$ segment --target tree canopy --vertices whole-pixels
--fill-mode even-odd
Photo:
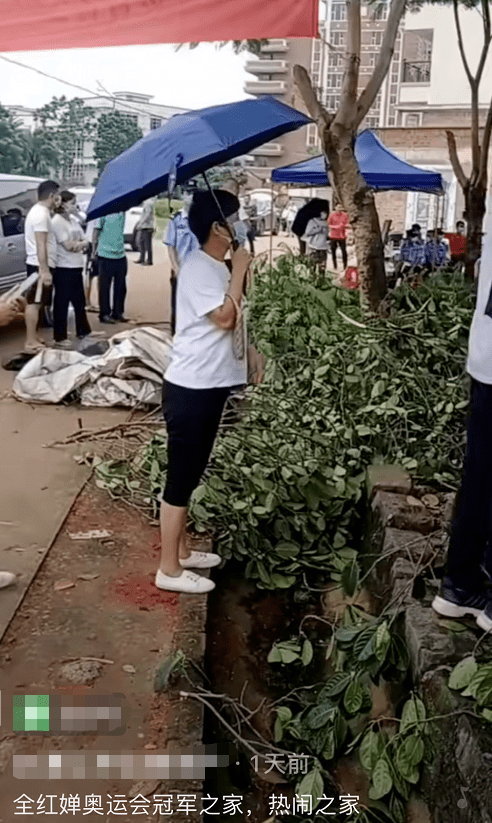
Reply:
[[[98,172],[100,174],[108,162],[113,159],[131,146],[143,136],[142,130],[131,116],[115,110],[101,115],[97,125],[97,131],[94,148],[94,152],[97,164]]]

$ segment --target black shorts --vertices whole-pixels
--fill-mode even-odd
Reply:
[[[168,437],[167,456],[167,474],[163,500],[170,505],[182,507],[187,506],[192,493],[196,489],[205,470],[216,438],[225,404],[231,394],[242,387],[238,386],[207,389],[188,389],[164,380],[163,391],[163,412],[166,423]]]
[[[50,307],[52,296],[52,286],[47,286],[40,284],[38,280],[29,290],[24,296],[26,300],[27,304],[36,304],[45,307]],[[33,266],[29,264],[26,264],[27,275],[28,277],[39,270],[37,266]],[[50,271],[52,275],[54,270],[50,268]]]

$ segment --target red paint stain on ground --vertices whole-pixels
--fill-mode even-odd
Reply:
[[[151,576],[129,576],[120,578],[113,583],[110,589],[110,595],[118,600],[126,602],[138,607],[145,607],[149,609],[160,609],[172,614],[177,611],[179,600],[179,593],[175,592],[168,592],[157,589]]]

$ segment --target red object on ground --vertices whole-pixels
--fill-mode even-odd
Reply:
[[[347,267],[345,274],[345,280],[346,284],[349,289],[357,289],[359,286],[359,275],[357,267]]]
[[[0,21],[0,51],[5,52],[50,49],[88,48],[120,45],[218,41],[238,39],[318,37],[318,0],[269,0],[265,3],[259,0],[144,0],[82,0],[17,0],[3,3]]]
[[[450,254],[453,256],[464,256],[466,253],[466,236],[455,233],[446,233],[444,238],[448,239],[450,246]]]
[[[330,239],[346,239],[347,232],[349,224],[349,219],[346,212],[338,212],[334,211],[329,215],[328,219],[329,233]]]
[[[139,607],[141,606],[150,609],[160,609],[170,613],[177,612],[179,600],[179,593],[175,592],[167,592],[156,587],[150,575],[144,576],[131,576],[117,579],[113,584],[111,588],[111,593],[115,599],[121,600]]]

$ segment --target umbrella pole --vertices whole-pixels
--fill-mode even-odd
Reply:
[[[205,172],[203,172],[202,175],[205,181],[207,187],[214,200],[224,224],[224,226],[228,231],[232,241],[232,247],[234,252],[238,248],[238,244],[235,238],[234,234],[225,217],[219,202],[214,191],[211,187]]]
[[[270,232],[269,258],[269,264],[272,268],[273,252],[273,230],[274,208],[274,194],[273,181],[271,184],[271,197]]]

